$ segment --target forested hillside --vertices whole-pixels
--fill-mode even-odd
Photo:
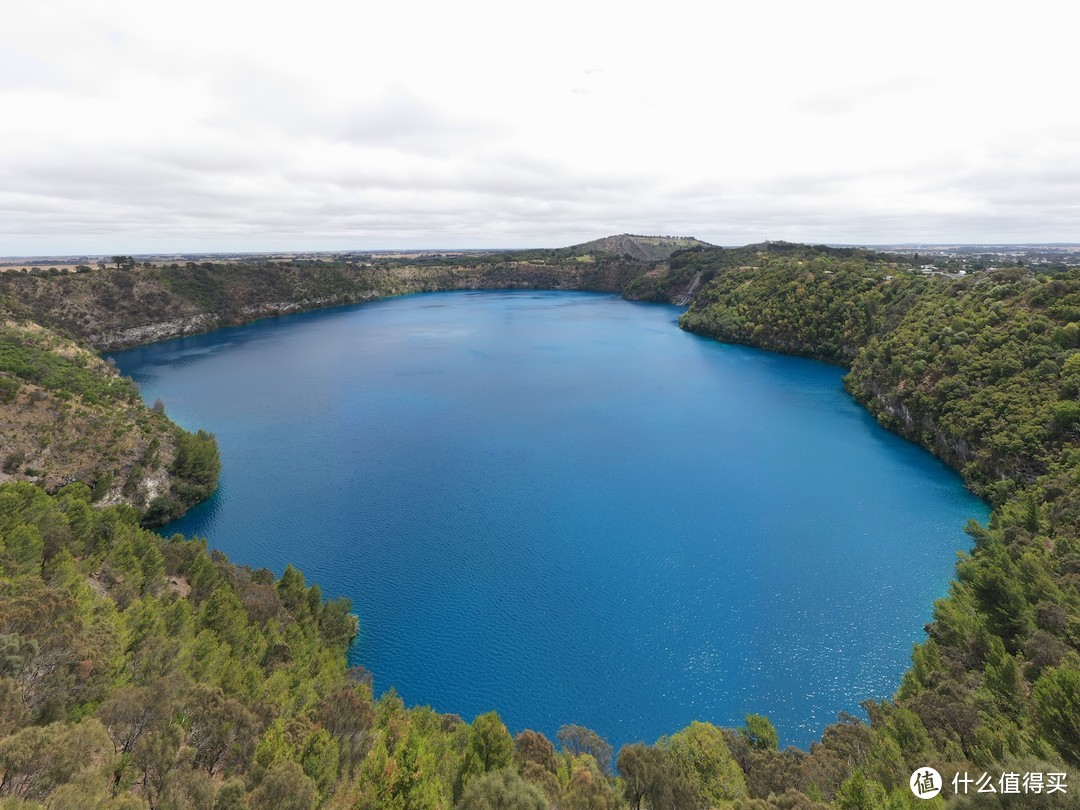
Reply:
[[[969,525],[974,548],[959,563],[951,595],[937,604],[926,642],[918,647],[895,702],[871,707],[872,733],[891,752],[892,764],[870,757],[857,764],[866,778],[888,789],[923,760],[942,772],[1042,768],[1080,765],[1080,421],[1080,271],[1042,277],[1015,267],[959,278],[913,275],[878,260],[858,261],[824,252],[779,258],[762,251],[752,266],[720,270],[682,319],[683,328],[724,339],[850,364],[847,388],[888,426],[927,446],[962,472],[969,484],[996,505],[989,527]]]
[[[281,261],[256,260],[232,263],[193,263],[145,266],[132,262],[79,274],[0,272],[0,307],[103,351],[163,340],[286,313],[360,302],[380,297],[435,290],[532,288],[618,292],[652,266],[633,259],[607,256],[581,261],[563,251],[533,251],[521,254],[484,254],[446,258],[436,255],[375,260]]]
[[[143,511],[148,524],[162,523],[208,497],[215,489],[220,466],[215,439],[205,432],[188,433],[169,421],[161,407],[149,408],[143,402],[133,381],[125,378],[90,351],[34,323],[9,319],[0,326],[0,481],[22,480],[34,482],[51,491],[76,481],[91,487],[94,501],[103,504],[126,503]]]
[[[139,527],[139,513],[128,507],[92,508],[89,488],[71,483],[51,498],[35,485],[20,483],[0,487],[0,565],[0,806],[73,808],[242,807],[249,792],[252,807],[312,805],[360,758],[373,715],[369,687],[345,677],[345,651],[357,629],[346,600],[327,601],[290,568],[276,583],[270,572],[241,569],[206,551],[206,544],[177,537],[168,542]]]

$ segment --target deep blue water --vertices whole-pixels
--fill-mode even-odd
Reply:
[[[564,722],[591,726],[615,744],[654,740],[697,719],[738,726],[748,711],[770,715],[786,744],[807,745],[842,710],[858,714],[861,699],[892,695],[936,599],[946,593],[967,518],[987,519],[988,509],[930,454],[884,430],[845,393],[838,367],[705,340],[678,330],[675,307],[629,303],[612,296],[574,293],[487,292],[419,295],[265,321],[113,355],[122,371],[137,379],[148,402],[161,397],[174,420],[217,433],[224,463],[220,489],[211,500],[164,530],[205,536],[237,562],[281,572],[291,560],[329,596],[348,595],[363,625],[352,659],[375,672],[377,692],[394,685],[405,700],[466,717],[496,708],[513,732],[529,726],[553,736]]]

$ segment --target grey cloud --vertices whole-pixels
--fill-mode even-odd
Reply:
[[[396,192],[412,191],[433,194],[455,192],[510,200],[524,198],[546,201],[572,200],[587,197],[595,201],[622,198],[625,194],[643,191],[647,186],[646,178],[636,174],[608,175],[597,172],[573,171],[553,160],[492,150],[481,154],[456,155],[410,164],[407,169],[400,170],[369,160],[360,165],[341,167],[331,165],[298,169],[287,174],[294,183],[319,183],[345,194],[377,191]]]
[[[181,173],[203,174],[221,176],[272,170],[273,160],[271,156],[265,155],[245,144],[230,140],[228,144],[219,140],[213,143],[182,141],[173,143],[148,145],[141,153],[146,160],[176,170]]]
[[[869,81],[853,82],[840,86],[833,86],[805,96],[792,103],[792,110],[800,113],[830,117],[851,114],[867,106],[883,102],[898,103],[906,97],[916,97],[934,88],[936,84],[930,75],[909,75],[891,76]]]
[[[47,90],[65,92],[80,91],[80,82],[68,72],[62,70],[54,63],[31,51],[9,46],[4,47],[0,46],[0,89],[34,90],[38,91]]]
[[[964,196],[973,202],[1000,210],[1034,208],[1043,208],[1049,213],[1061,207],[1073,208],[1080,200],[1080,156],[1058,150],[1045,150],[1040,153],[1018,151],[1005,157],[999,155],[988,161],[962,163],[933,175],[933,183],[924,182],[920,189],[928,194],[945,189]]]
[[[243,62],[232,62],[214,71],[212,85],[222,100],[216,112],[206,118],[206,124],[228,130],[251,130],[265,128],[295,136],[302,136],[364,147],[384,147],[421,155],[445,155],[457,150],[481,147],[506,130],[494,116],[486,118],[475,111],[462,115],[443,110],[418,96],[410,89],[389,84],[373,99],[365,98],[362,93],[368,77],[358,77],[355,81],[357,91],[351,101],[348,89],[337,95],[332,105],[321,97],[319,87],[312,87],[283,71]],[[347,85],[345,78],[336,77],[337,81]]]
[[[306,131],[322,117],[314,99],[316,93],[287,73],[242,61],[228,61],[214,66],[209,76],[210,89],[218,102],[218,108],[205,119],[208,124],[230,130],[235,128],[254,129],[269,127],[289,132]]]
[[[379,102],[350,111],[329,127],[331,135],[351,144],[389,146],[420,154],[446,154],[449,150],[475,148],[490,141],[504,130],[494,122],[453,116],[437,110],[403,90],[397,90],[386,94]]]
[[[552,156],[522,154],[497,148],[466,154],[433,155],[392,170],[357,150],[354,163],[339,169],[331,161],[308,160],[289,149],[293,142],[253,141],[245,152],[241,139],[209,130],[198,138],[102,152],[57,148],[32,158],[0,157],[6,183],[0,198],[0,254],[106,251],[320,248],[557,246],[620,231],[678,233],[727,244],[782,238],[814,242],[975,241],[1010,238],[1045,239],[1074,227],[1080,167],[1054,156],[1040,160],[1022,155],[991,170],[941,161],[921,170],[913,166],[907,190],[900,198],[864,195],[882,178],[855,172],[840,175],[811,171],[756,180],[664,183],[642,172],[633,174],[575,171]],[[958,195],[957,210],[920,213],[920,200],[940,201]],[[312,149],[334,143],[332,138],[311,137]],[[26,249],[30,243],[55,247]]]

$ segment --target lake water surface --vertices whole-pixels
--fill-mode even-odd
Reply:
[[[945,595],[967,518],[987,519],[988,509],[930,454],[884,430],[845,393],[836,367],[706,340],[678,330],[675,307],[627,303],[614,296],[555,292],[430,293],[266,321],[114,354],[121,371],[137,379],[148,402],[161,398],[176,422],[217,433],[224,463],[219,492],[165,531],[202,535],[237,562],[280,572],[292,561],[329,596],[348,595],[363,626],[351,659],[375,672],[377,693],[394,686],[406,701],[466,717],[496,708],[513,733],[531,727],[552,736],[564,722],[590,726],[615,744],[655,740],[697,719],[738,726],[749,711],[769,715],[786,744],[807,745],[841,711],[857,713],[860,700],[892,695],[936,598]]]

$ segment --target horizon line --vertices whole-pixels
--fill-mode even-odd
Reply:
[[[1,255],[0,261],[60,259],[96,259],[122,255],[140,258],[188,257],[205,256],[278,256],[290,254],[317,255],[352,254],[460,253],[523,252],[541,250],[562,250],[611,237],[600,237],[594,240],[557,247],[418,247],[256,250],[166,251],[131,253],[118,252],[114,253],[90,252],[80,253]],[[860,248],[873,249],[896,248],[1075,248],[1080,249],[1080,242],[802,242],[780,239],[772,239],[740,244],[717,244],[696,240],[709,246],[731,249],[760,244],[780,243],[843,248]],[[668,238],[650,236],[646,238]],[[676,237],[684,239],[697,237]]]

